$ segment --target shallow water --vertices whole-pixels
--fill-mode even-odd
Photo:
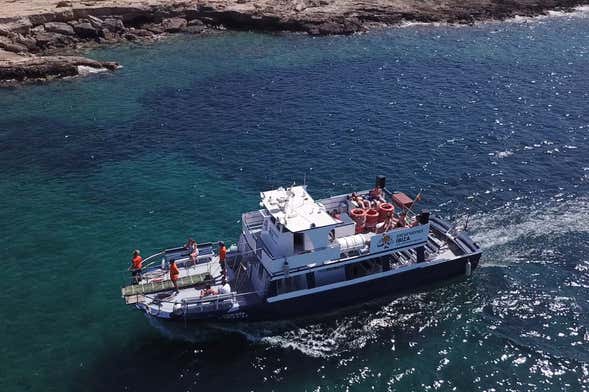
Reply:
[[[587,113],[589,82],[589,25],[583,15],[463,27],[414,26],[349,37],[310,38],[306,36],[233,33],[199,39],[180,37],[147,46],[125,46],[94,51],[93,56],[121,61],[126,67],[115,74],[0,91],[0,192],[5,276],[0,298],[0,390],[327,390],[588,390],[589,380],[589,256],[589,119]],[[241,212],[256,208],[258,191],[306,180],[312,194],[321,197],[371,186],[375,174],[387,174],[389,186],[414,194],[423,188],[424,206],[467,226],[484,250],[482,265],[471,278],[355,308],[318,320],[166,331],[123,305],[119,294],[131,250],[139,246],[146,255],[194,236],[199,240],[237,240]]]

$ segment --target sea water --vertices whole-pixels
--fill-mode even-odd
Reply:
[[[589,22],[583,14],[468,26],[410,26],[345,37],[229,33],[207,37],[174,37],[155,44],[112,47],[92,51],[92,57],[120,61],[125,68],[112,74],[0,91],[0,226],[2,237],[2,288],[0,292],[0,391],[371,390],[587,390],[589,383],[589,73]],[[135,247],[147,255],[184,242],[189,235],[200,241],[236,241],[240,232],[240,213],[258,208],[259,191],[306,182],[312,195],[322,197],[369,188],[378,174],[387,175],[388,187],[414,195],[422,190],[422,206],[467,228],[484,249],[482,264],[470,277],[312,320],[210,328],[176,326],[176,331],[148,321],[141,313],[125,306],[119,290],[129,279],[126,269]]]

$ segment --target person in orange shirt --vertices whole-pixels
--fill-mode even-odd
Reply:
[[[137,285],[142,278],[142,264],[143,260],[141,256],[140,255],[140,251],[136,249],[133,253],[132,264],[130,268],[132,272],[133,281]]]
[[[179,289],[178,286],[177,281],[179,278],[180,271],[176,265],[175,260],[171,260],[170,263],[170,270],[169,268],[170,274],[170,279],[172,282],[174,286],[176,294],[177,293],[179,293]]]
[[[225,274],[225,262],[227,250],[225,245],[223,242],[219,242],[219,252],[218,250],[219,257],[219,261],[221,268],[223,274]]]

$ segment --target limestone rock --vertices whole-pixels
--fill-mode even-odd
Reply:
[[[28,50],[29,51],[34,52],[38,51],[37,43],[36,39],[30,36],[24,36],[19,34],[14,40],[16,43],[24,45]]]
[[[187,26],[187,20],[183,18],[173,17],[175,18],[168,18],[163,20],[162,22],[162,26],[164,30],[164,31],[172,33],[175,32],[180,32],[181,30]]]
[[[150,31],[146,29],[133,29],[131,33],[134,35],[136,35],[138,37],[152,37],[153,35],[154,34]]]
[[[52,32],[67,35],[75,35],[74,28],[70,25],[66,23],[60,22],[51,22],[43,24],[44,30],[48,32]]]
[[[75,41],[73,37],[68,35],[68,36],[62,34],[56,33],[42,32],[38,32],[40,33],[35,33],[33,37],[36,41],[37,45],[40,49],[46,49],[54,47],[65,47],[70,45],[74,43]]]
[[[45,32],[45,28],[44,25],[40,25],[33,27],[30,31],[30,33],[34,34],[38,33],[42,33]]]
[[[87,18],[89,22],[94,28],[98,30],[102,29],[103,23],[104,23],[103,20],[97,17],[90,15],[88,15]]]
[[[0,29],[1,31],[17,33],[28,33],[31,28],[32,28],[32,24],[29,18],[24,17],[22,18],[13,19],[3,23],[0,23]],[[1,33],[0,33],[0,35],[6,35]]]
[[[127,33],[123,35],[123,39],[124,38],[129,41],[137,41],[139,38],[140,37],[132,33]]]
[[[95,39],[101,36],[101,34],[99,30],[98,30],[88,22],[82,22],[84,23],[74,24],[73,28],[77,36],[81,38],[90,39]]]
[[[146,29],[155,34],[163,34],[164,32],[162,25],[158,24],[149,24],[142,26]]]
[[[118,37],[119,36],[115,33],[114,33],[107,29],[103,30],[103,38],[102,36],[99,40],[99,42],[103,43],[112,42],[116,42]]]
[[[202,33],[205,29],[205,26],[203,25],[191,25],[182,29],[182,33],[183,32],[191,34],[198,34]]]
[[[120,32],[125,30],[125,27],[123,21],[117,18],[106,18],[103,23],[103,28],[107,29],[111,32]]]
[[[0,36],[0,49],[3,49],[7,51],[16,53],[27,52],[28,50],[26,46],[14,42],[10,39],[8,37]]]
[[[113,70],[119,67],[118,63],[106,62],[100,62],[82,57],[72,56],[35,56],[29,57],[17,56],[14,58],[10,58],[4,61],[0,61],[0,84],[8,84],[12,81],[42,81],[58,77],[75,76],[79,74],[81,67],[91,68],[95,70]]]
[[[302,1],[298,1],[297,3],[296,1],[294,8],[296,12],[300,12],[306,9],[307,8],[306,4]]]
[[[204,26],[204,22],[202,20],[198,19],[192,19],[186,24],[189,26]]]

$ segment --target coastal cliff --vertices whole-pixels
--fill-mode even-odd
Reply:
[[[424,0],[204,0],[197,1],[149,0],[88,0],[84,1],[32,0],[0,0],[0,86],[47,80],[115,69],[119,66],[113,62],[100,62],[77,56],[64,56],[88,46],[126,41],[149,41],[173,33],[204,34],[226,29],[278,32],[283,31],[300,32],[316,35],[350,34],[378,27],[398,24],[405,21],[426,22],[466,23],[494,19],[500,20],[516,16],[535,16],[551,10],[570,10],[589,1],[583,0],[478,0],[471,1],[451,0],[434,1]]]

